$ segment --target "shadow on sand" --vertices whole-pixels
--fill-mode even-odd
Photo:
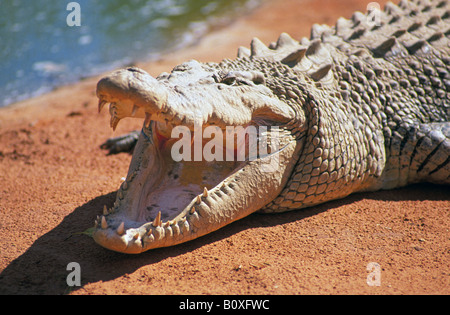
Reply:
[[[383,191],[372,193],[356,194],[341,200],[331,202],[303,210],[273,215],[263,215],[255,214],[227,226],[205,237],[172,247],[152,250],[139,255],[127,255],[109,251],[99,246],[89,237],[79,233],[90,227],[104,204],[112,205],[115,198],[115,192],[98,197],[77,208],[56,227],[36,240],[28,250],[9,264],[0,275],[0,294],[65,294],[75,290],[67,285],[66,279],[71,270],[67,271],[67,265],[71,262],[78,262],[81,267],[81,285],[101,281],[108,281],[133,272],[142,266],[156,263],[169,257],[181,255],[207,244],[221,240],[241,231],[249,228],[274,226],[310,217],[327,210],[364,199],[396,201],[401,200],[442,200],[449,199],[448,187],[423,184],[390,191]]]

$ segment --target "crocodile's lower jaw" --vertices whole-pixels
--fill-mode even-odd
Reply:
[[[236,162],[223,162],[219,161],[209,162],[174,162],[170,155],[170,147],[168,143],[163,144],[159,133],[155,132],[155,122],[150,129],[144,127],[134,152],[127,178],[118,191],[114,207],[109,210],[105,208],[103,216],[97,219],[93,239],[102,246],[115,251],[127,253],[139,253],[154,248],[170,246],[191,240],[211,232],[260,209],[276,197],[284,186],[287,179],[284,175],[292,163],[286,163],[293,156],[297,143],[291,139],[285,141],[280,150],[270,155],[252,161]]]

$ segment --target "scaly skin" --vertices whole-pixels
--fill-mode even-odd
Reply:
[[[136,145],[127,177],[117,194],[117,199],[112,209],[104,209],[104,215],[97,220],[93,237],[102,246],[119,252],[138,253],[153,248],[175,245],[209,233],[256,211],[279,212],[303,208],[346,196],[355,192],[389,189],[423,181],[444,184],[450,184],[450,70],[450,14],[448,1],[403,1],[397,6],[389,3],[379,15],[380,25],[371,25],[367,16],[357,12],[348,20],[340,18],[335,27],[314,25],[310,38],[297,42],[285,34],[268,47],[255,38],[250,49],[239,48],[238,59],[204,64],[193,61],[178,66],[169,74],[164,73],[155,79],[140,69],[132,68],[117,71],[98,82],[99,111],[106,103],[110,103],[111,125],[114,129],[123,117],[146,118]],[[172,137],[175,126],[185,126],[194,131],[200,123],[204,129],[215,125],[220,132],[230,126],[278,127],[267,131],[267,139],[271,144],[280,142],[268,152],[253,160],[247,155],[245,161],[174,161],[172,150],[177,140]],[[209,145],[203,140],[204,150]]]

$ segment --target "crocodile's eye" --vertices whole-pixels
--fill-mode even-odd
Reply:
[[[216,83],[220,83],[228,85],[234,85],[236,82],[236,76],[231,73],[233,72],[227,73],[219,72],[221,73],[214,73],[212,76],[212,77]]]
[[[222,83],[229,85],[234,85],[236,82],[236,78],[237,77],[228,75],[224,77],[221,82]]]
[[[245,85],[264,84],[265,80],[264,76],[261,72],[253,71],[232,71],[228,73],[222,78],[221,83],[223,83],[229,85],[240,85],[244,84]]]

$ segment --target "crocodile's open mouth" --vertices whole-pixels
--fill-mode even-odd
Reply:
[[[238,127],[227,130],[215,128],[215,138],[205,138],[205,130],[191,130],[186,127],[178,129],[186,133],[180,133],[178,138],[171,137],[174,125],[151,120],[146,120],[135,150],[127,177],[118,191],[114,206],[108,210],[105,206],[103,216],[97,218],[94,239],[104,247],[120,252],[137,253],[153,248],[177,244],[208,233],[261,208],[278,194],[280,178],[274,182],[274,178],[284,166],[280,165],[280,153],[289,146],[285,139],[279,144],[280,132],[276,130],[277,141],[267,145],[267,139],[275,135],[271,128],[251,125],[251,128]],[[231,130],[235,131],[230,141]]]
[[[297,143],[289,128],[282,127],[290,123],[292,110],[270,94],[268,88],[248,82],[241,87],[229,86],[211,79],[201,79],[212,84],[199,84],[197,89],[189,84],[172,85],[167,81],[155,79],[139,69],[119,70],[98,83],[99,110],[110,102],[111,127],[115,128],[121,119],[127,117],[144,118],[144,124],[134,151],[127,177],[118,191],[116,200],[112,208],[105,207],[103,215],[97,218],[93,238],[104,247],[120,252],[137,253],[153,248],[175,245],[209,233],[262,208],[279,194],[286,183],[293,165],[292,160]],[[240,96],[246,91],[247,98]],[[256,92],[250,93],[253,88]]]

